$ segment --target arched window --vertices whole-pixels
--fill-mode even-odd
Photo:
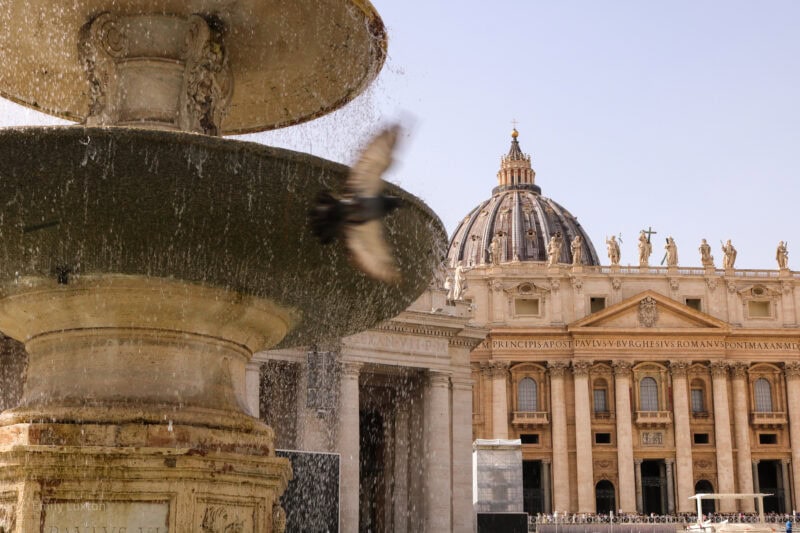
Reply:
[[[607,395],[608,387],[606,381],[601,378],[594,381],[593,388],[593,405],[595,414],[606,414],[609,412],[608,399],[608,393]]]
[[[703,381],[699,379],[694,379],[691,384],[691,409],[693,414],[701,414],[706,413],[705,398],[705,389]]]
[[[655,379],[651,377],[645,377],[640,382],[640,411],[659,411],[658,398],[658,387]]]
[[[754,382],[755,404],[755,412],[773,412],[771,389],[771,386],[768,380],[764,378],[759,378]]]
[[[538,411],[538,405],[537,382],[531,378],[527,377],[521,380],[518,385],[518,410],[522,412],[534,412]]]

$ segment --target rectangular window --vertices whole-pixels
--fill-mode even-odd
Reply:
[[[778,444],[777,434],[773,433],[760,433],[759,436],[759,444]]]
[[[595,433],[595,443],[598,444],[611,444],[611,434],[609,433],[601,433],[597,432],[599,433]]]
[[[522,434],[520,435],[521,443],[524,444],[539,444],[539,434]]]
[[[600,311],[606,307],[606,297],[590,297],[590,313],[594,313]]]
[[[539,299],[527,299],[517,298],[515,301],[515,315],[520,316],[539,316],[540,312],[539,303]]]
[[[748,301],[748,313],[750,318],[767,318],[771,317],[771,301],[754,301],[750,300],[752,301]]]
[[[693,437],[694,444],[709,444],[709,434],[707,433],[695,433],[694,432]]]
[[[691,398],[692,414],[702,414],[706,412],[704,402],[704,395],[702,389],[691,389]]]
[[[606,389],[593,389],[594,407],[594,412],[597,414],[603,414],[608,413],[607,397],[607,393]]]
[[[687,306],[698,311],[702,311],[701,299],[699,298],[686,298],[685,301],[686,306]]]

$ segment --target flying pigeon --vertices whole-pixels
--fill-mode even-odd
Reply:
[[[351,168],[341,197],[337,197],[327,190],[320,194],[317,204],[310,213],[312,229],[324,245],[330,243],[338,236],[343,237],[351,258],[357,267],[369,276],[384,282],[397,283],[401,276],[384,234],[382,218],[402,204],[400,198],[383,194],[384,183],[382,176],[392,163],[392,155],[400,129],[396,124],[383,130],[373,137],[362,152],[356,164]]]

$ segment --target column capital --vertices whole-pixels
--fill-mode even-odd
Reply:
[[[800,361],[789,361],[791,362],[786,362],[784,368],[787,380],[795,380],[800,377]]]
[[[453,389],[458,389],[471,390],[474,383],[474,381],[468,377],[456,377],[451,375],[450,379]]]
[[[635,458],[634,460],[634,464],[638,466],[641,466],[642,462],[643,464],[643,459],[639,458]]]
[[[665,458],[665,464],[669,466],[673,465],[675,463],[675,459],[671,458]]]
[[[345,361],[341,361],[339,364],[340,375],[344,377],[351,378],[358,378],[360,374],[360,371],[364,364],[359,362]]]
[[[752,462],[753,465],[755,466],[759,464],[760,462],[760,460],[758,459],[753,459]]]
[[[542,464],[547,465],[551,465],[551,461],[552,462],[550,458],[544,458],[541,460]]]
[[[677,377],[686,378],[690,363],[686,361],[671,361],[669,365],[670,370],[673,377]]]
[[[450,383],[450,373],[445,372],[433,371],[428,371],[427,376],[427,381],[429,386],[434,387],[449,387]]]
[[[781,461],[782,464],[787,466],[791,464],[791,459],[789,458],[782,458]]]
[[[593,365],[593,362],[589,360],[577,360],[572,362],[572,371],[575,376],[587,376],[590,370]]]
[[[735,379],[743,379],[747,377],[747,372],[749,368],[750,364],[748,361],[733,361],[729,363],[729,367],[732,375]]]
[[[727,378],[728,374],[728,362],[721,360],[710,361],[709,367],[712,374],[712,378]]]
[[[557,360],[555,361],[548,362],[548,366],[549,372],[552,377],[562,378],[570,364],[566,361],[561,361]]]
[[[507,361],[492,361],[487,364],[487,372],[491,377],[498,378],[506,378],[508,374],[510,363]]]
[[[629,361],[625,360],[615,360],[611,363],[614,370],[614,375],[622,377],[629,377],[631,373],[633,364]]]

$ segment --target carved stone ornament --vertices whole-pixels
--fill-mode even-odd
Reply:
[[[574,277],[570,277],[573,286],[576,291],[579,292],[581,291],[583,285],[583,281],[581,278],[572,276]]]
[[[679,279],[677,278],[670,278],[669,280],[669,284],[672,291],[678,291],[679,289]]]
[[[671,361],[669,365],[670,370],[673,377],[686,377],[688,369],[690,365],[687,361]]]
[[[220,28],[197,14],[187,17],[168,15],[117,15],[108,12],[100,14],[82,29],[79,42],[81,61],[88,85],[89,107],[86,122],[88,126],[128,125],[220,135],[222,121],[233,93],[233,81]]]
[[[244,527],[245,525],[243,520],[237,520],[238,517],[229,518],[228,510],[222,506],[208,506],[205,510],[202,521],[200,526],[202,533],[244,533]]]
[[[592,361],[584,360],[577,360],[572,363],[573,374],[576,376],[588,376],[589,372],[593,365]]]
[[[728,363],[725,361],[712,361],[709,365],[712,375],[712,377],[721,378],[726,378],[728,374]]]
[[[649,296],[640,301],[638,315],[640,325],[644,327],[654,327],[658,318],[658,313],[656,300]]]
[[[794,285],[792,282],[788,281],[783,281],[781,286],[782,288],[782,292],[787,295],[792,293],[794,289]]]
[[[734,361],[729,364],[729,366],[731,373],[734,378],[746,378],[749,367],[749,363],[745,361]]]
[[[614,290],[618,290],[621,288],[622,284],[622,280],[619,278],[617,278],[616,277],[612,279],[612,287]]]
[[[16,531],[16,511],[14,502],[0,500],[0,532],[9,533]]]
[[[558,291],[560,288],[560,280],[558,279],[551,279],[550,282],[551,290],[554,291]]]
[[[700,470],[708,470],[712,468],[713,466],[713,462],[705,459],[695,460],[694,465],[695,469]]]
[[[785,370],[786,378],[794,380],[800,378],[800,361],[790,361],[785,363]]]
[[[506,361],[494,361],[490,363],[490,370],[492,377],[502,379],[507,378],[509,370],[510,363]]]
[[[714,277],[707,277],[706,280],[707,285],[710,291],[712,291],[712,292],[716,289],[717,285],[717,279]]]
[[[491,285],[492,289],[496,292],[499,292],[503,290],[503,285],[500,281],[494,280]]]
[[[595,460],[594,463],[595,467],[599,469],[608,469],[613,466],[613,461],[609,460]]]
[[[563,377],[569,365],[569,363],[565,361],[552,361],[548,363],[548,367],[551,377],[556,377],[560,378]]]
[[[624,360],[616,360],[612,362],[612,366],[614,370],[614,374],[617,376],[630,376],[632,367],[632,363],[628,361]]]
[[[272,509],[272,513],[273,533],[285,533],[287,519],[286,518],[286,514],[284,510],[279,503],[274,503]]]
[[[727,284],[727,288],[729,293],[733,294],[737,291],[735,282],[731,281],[730,280]]]

